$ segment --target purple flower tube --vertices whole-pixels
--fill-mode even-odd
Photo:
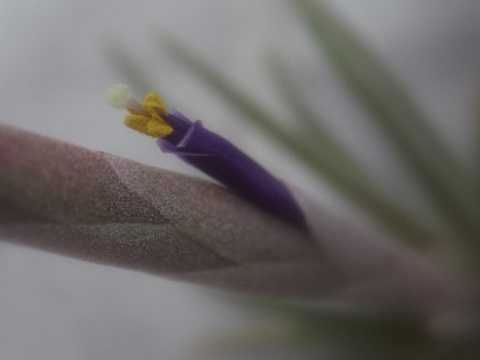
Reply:
[[[234,191],[242,197],[266,211],[292,224],[302,227],[306,227],[304,215],[298,204],[285,184],[274,176],[230,142],[217,134],[206,129],[200,121],[193,122],[179,112],[167,113],[164,120],[175,130],[169,135],[162,138],[158,138],[157,143],[164,152],[173,153],[189,164],[202,171]]]

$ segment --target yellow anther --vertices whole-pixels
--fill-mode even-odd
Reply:
[[[145,96],[141,104],[139,104],[142,111],[140,114],[137,109],[128,109],[129,113],[124,120],[124,124],[129,127],[146,135],[158,138],[159,137],[164,137],[172,133],[175,130],[165,121],[164,117],[166,113],[166,105],[162,98],[156,92],[148,92]]]
[[[166,111],[166,104],[164,100],[155,92],[152,91],[147,93],[144,97],[142,105],[145,109],[151,110],[155,110],[161,114],[164,114]]]
[[[147,125],[147,130],[148,134],[150,134],[155,137],[160,137],[168,135],[172,133],[173,129],[168,125],[164,125],[158,122],[150,121]]]
[[[167,136],[175,130],[169,125],[165,119],[167,112],[166,104],[159,94],[152,91],[147,93],[144,97],[141,103],[135,100],[130,94],[128,87],[122,84],[117,84],[108,89],[105,95],[108,102],[114,107],[126,109],[128,112],[124,119],[124,124],[133,129],[146,135],[158,138]]]
[[[150,120],[148,117],[141,115],[130,114],[125,116],[124,120],[124,124],[132,129],[133,129],[146,135],[150,135],[147,129],[147,125]]]

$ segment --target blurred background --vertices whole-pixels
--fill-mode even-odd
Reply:
[[[408,207],[426,207],[402,170],[394,164],[390,150],[370,126],[356,101],[348,96],[327,62],[318,57],[300,20],[287,1],[163,0],[159,1],[57,0],[0,0],[0,41],[2,45],[0,60],[0,121],[91,148],[161,167],[202,176],[172,157],[162,155],[153,143],[123,127],[120,114],[103,103],[103,91],[114,82],[129,82],[141,97],[144,85],[148,83],[166,97],[170,104],[195,118],[201,119],[212,129],[231,139],[271,170],[319,199],[325,206],[360,217],[358,213],[332,192],[327,184],[320,183],[286,151],[275,145],[250,126],[167,55],[160,44],[162,34],[168,34],[188,45],[280,116],[287,111],[284,102],[274,93],[266,68],[268,55],[273,53],[284,59],[292,73],[302,82],[303,96],[321,111],[329,128],[355,155],[373,177]],[[226,302],[220,293],[137,273],[85,263],[0,242],[0,358],[5,359],[207,359],[204,347],[226,332],[253,328],[258,322],[269,323],[268,316],[248,313]],[[480,7],[477,0],[375,0],[369,1],[331,0],[326,3],[351,24],[407,84],[455,153],[467,161],[473,161],[480,81]],[[133,77],[128,64],[134,64],[141,72]]]

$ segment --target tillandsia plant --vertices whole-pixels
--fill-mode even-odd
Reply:
[[[372,122],[397,151],[399,161],[410,171],[442,225],[435,225],[384,196],[359,163],[326,131],[321,119],[302,97],[293,76],[276,56],[270,65],[276,85],[302,126],[294,132],[286,130],[266,108],[186,48],[169,41],[164,48],[223,97],[227,103],[266,134],[297,156],[320,179],[325,180],[373,219],[382,231],[375,231],[338,216],[270,173],[226,138],[207,130],[208,126],[169,109],[157,93],[149,91],[141,101],[134,99],[123,85],[112,89],[107,96],[114,105],[127,110],[124,124],[155,139],[162,150],[171,153],[209,175],[217,184],[151,167],[103,153],[88,150],[11,127],[0,126],[0,235],[9,241],[98,262],[212,286],[269,296],[268,300],[255,303],[256,308],[276,310],[285,320],[276,329],[241,344],[243,349],[251,345],[258,351],[264,338],[294,350],[297,358],[317,358],[326,352],[333,357],[359,359],[430,359],[477,358],[480,354],[480,326],[477,276],[480,230],[477,173],[454,157],[400,82],[342,21],[329,12],[319,1],[303,0],[294,2],[319,49],[328,56],[340,76],[370,114]]]

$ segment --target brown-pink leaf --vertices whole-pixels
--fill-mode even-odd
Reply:
[[[154,168],[99,152],[95,152],[9,127],[0,125],[0,235],[7,240],[93,261],[110,264],[202,282],[255,291],[296,295],[321,293],[331,284],[337,284],[341,275],[323,259],[319,248],[306,234],[282,223],[245,202],[219,185]],[[298,283],[306,274],[310,277],[324,278],[329,281]],[[217,280],[227,277],[225,281]]]
[[[144,165],[104,153],[91,151],[14,128],[0,125],[0,237],[4,240],[105,264],[115,265],[209,285],[269,294],[328,299],[379,306],[400,306],[433,313],[458,299],[458,293],[450,278],[421,256],[339,219],[323,209],[319,210],[303,203],[312,232],[308,234],[281,222],[251,205],[219,185]]]

